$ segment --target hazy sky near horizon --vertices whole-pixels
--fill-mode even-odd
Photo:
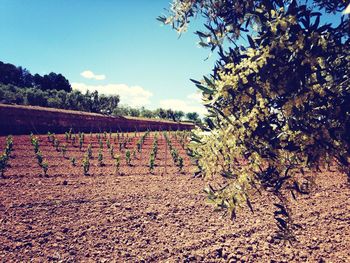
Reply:
[[[33,1],[15,0],[0,0],[0,60],[4,62],[27,68],[33,74],[37,73],[44,74],[51,72],[61,73],[68,78],[74,88],[84,91],[88,89],[107,94],[119,94],[121,98],[121,104],[126,104],[136,107],[144,106],[151,109],[159,107],[188,111],[197,111],[203,113],[204,108],[200,104],[200,98],[196,92],[196,88],[189,79],[201,79],[203,75],[210,74],[215,61],[216,54],[205,61],[210,52],[206,49],[199,48],[197,44],[198,40],[191,30],[179,38],[177,33],[169,27],[162,25],[155,17],[165,13],[164,9],[169,6],[169,0],[135,0],[131,1],[111,0],[50,0],[37,0]]]

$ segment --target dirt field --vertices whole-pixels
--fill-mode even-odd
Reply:
[[[293,219],[303,227],[296,232],[297,243],[283,245],[275,241],[272,237],[276,228],[272,216],[272,207],[268,206],[267,196],[258,197],[253,203],[255,210],[254,214],[248,211],[241,211],[234,223],[219,213],[213,213],[213,208],[205,203],[205,195],[202,190],[207,183],[201,179],[192,178],[193,167],[178,141],[174,137],[171,141],[185,160],[185,172],[180,173],[172,160],[164,138],[159,136],[159,150],[154,174],[149,173],[148,160],[153,140],[153,135],[146,138],[142,154],[137,154],[137,159],[133,159],[131,167],[125,164],[125,149],[120,153],[122,160],[119,176],[115,174],[114,162],[104,144],[104,167],[97,166],[97,138],[93,134],[93,155],[89,176],[84,176],[81,164],[81,159],[91,136],[86,135],[83,151],[69,143],[67,157],[77,157],[77,166],[73,167],[69,159],[64,158],[48,141],[47,136],[39,136],[41,149],[49,164],[48,177],[40,177],[42,172],[36,161],[34,151],[28,136],[14,136],[14,149],[9,162],[10,166],[5,172],[6,179],[0,179],[0,262],[45,262],[49,261],[62,262],[260,262],[350,262],[350,189],[344,176],[334,172],[325,172],[319,174],[316,182],[319,186],[313,189],[310,195],[299,197],[297,202],[293,202]],[[126,147],[132,150],[138,138],[131,139]],[[0,137],[1,151],[5,144],[5,137]],[[59,135],[58,139],[64,143],[64,135]],[[119,152],[117,144],[113,142],[117,153]],[[167,157],[167,166],[165,172],[165,157]]]

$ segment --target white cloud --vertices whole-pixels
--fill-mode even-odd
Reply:
[[[140,86],[129,86],[125,84],[118,84],[96,85],[87,85],[84,83],[72,83],[72,88],[80,91],[84,93],[88,90],[91,92],[97,90],[99,94],[112,95],[119,95],[120,97],[121,104],[125,104],[132,107],[138,107],[145,106],[150,104],[150,98],[154,95],[149,91]]]
[[[97,75],[93,72],[89,70],[84,70],[86,71],[83,71],[80,75],[85,78],[89,79],[102,80],[106,79],[106,76],[102,74],[101,75]]]
[[[350,3],[345,10],[344,9],[343,14],[350,14]]]
[[[192,93],[187,96],[188,99],[195,101],[199,103],[203,102],[202,101],[202,94],[199,92],[195,92],[197,93]]]
[[[93,91],[97,90],[99,94],[112,95],[119,95],[121,104],[126,105],[132,107],[136,107],[149,106],[146,108],[156,108],[155,105],[151,105],[151,97],[154,95],[149,91],[140,86],[129,86],[125,84],[117,84],[95,85],[88,85],[84,83],[73,82],[71,84],[73,89],[78,90],[84,93],[87,91],[93,92]],[[185,99],[164,99],[159,101],[159,107],[166,109],[180,110],[186,113],[189,112],[198,112],[202,117],[208,112],[205,108],[201,103],[201,92],[197,92],[187,95]]]
[[[199,93],[194,93],[192,94],[188,94],[187,99],[181,100],[183,99],[170,99],[160,100],[159,104],[161,108],[167,109],[170,108],[174,110],[180,110],[186,113],[191,112],[196,112],[203,116],[207,113],[207,111],[203,105],[201,103],[201,94]]]

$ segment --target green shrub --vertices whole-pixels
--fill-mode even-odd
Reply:
[[[126,161],[127,165],[131,166],[131,155],[130,150],[126,150],[125,157],[126,157]]]
[[[62,156],[65,158],[66,158],[67,146],[67,144],[63,144],[61,147]]]
[[[90,160],[92,157],[92,147],[91,142],[88,146],[87,151],[87,156]]]
[[[113,158],[115,158],[115,173],[118,174],[119,174],[120,170],[120,157],[121,156],[117,155]]]
[[[183,158],[180,156],[179,155],[177,162],[178,160],[178,164],[177,164],[179,168],[180,171],[182,171],[184,165]]]
[[[103,158],[102,149],[99,149],[98,154],[98,164],[99,166],[103,166],[104,165],[103,160]]]
[[[37,137],[32,134],[30,136],[31,144],[32,144],[34,148],[34,152],[37,153],[39,150],[39,141]]]
[[[83,157],[82,164],[84,175],[88,175],[89,174],[90,164],[89,159],[87,155],[87,154]]]
[[[59,147],[60,143],[56,137],[53,142],[54,148],[55,146],[56,151],[59,151]]]
[[[5,149],[1,155],[0,156],[0,176],[3,177],[4,177],[4,172],[6,168],[8,165],[8,161],[10,157],[10,155],[13,149],[13,138],[10,134],[6,139],[6,144]]]
[[[45,177],[46,175],[47,177],[48,165],[47,161],[43,161],[41,164],[41,167],[43,171]]]
[[[7,157],[6,153],[2,153],[0,156],[0,173],[1,177],[4,177],[4,172],[7,166],[8,159],[8,155]]]
[[[155,157],[154,152],[151,152],[149,160],[149,169],[151,173],[154,171],[155,159]]]
[[[83,138],[81,137],[79,137],[79,150],[81,151],[82,150],[83,142]]]
[[[8,157],[11,153],[13,149],[13,138],[10,134],[9,137],[8,135],[6,139],[6,143],[5,152]]]
[[[114,147],[112,144],[109,150],[111,157],[114,158]]]
[[[36,157],[39,165],[41,166],[42,162],[43,162],[43,158],[42,153],[39,149],[36,153]]]

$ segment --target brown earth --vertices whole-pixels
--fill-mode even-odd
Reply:
[[[194,124],[190,122],[177,122],[160,119],[154,119],[135,117],[111,116],[101,114],[44,107],[21,105],[9,105],[0,103],[0,135],[15,134],[19,135],[32,133],[46,134],[48,131],[56,133],[63,133],[70,129],[76,132],[93,132],[110,131],[114,132],[127,131],[144,131],[149,130],[153,131],[166,130],[190,130],[195,128]]]
[[[273,211],[269,197],[265,195],[257,197],[253,202],[254,214],[246,210],[240,211],[234,223],[219,213],[213,213],[213,208],[205,203],[205,195],[202,190],[206,183],[201,179],[192,178],[193,167],[183,151],[180,156],[185,157],[185,173],[180,173],[171,160],[169,150],[165,151],[165,140],[159,136],[159,150],[154,173],[150,174],[147,165],[153,138],[146,139],[142,155],[138,154],[131,167],[125,164],[125,150],[120,153],[122,157],[121,174],[115,175],[113,161],[104,145],[104,167],[98,167],[96,158],[97,150],[97,137],[92,138],[94,157],[90,171],[90,176],[84,176],[80,162],[84,152],[69,144],[67,156],[77,158],[77,166],[73,167],[68,159],[62,157],[47,140],[47,136],[40,136],[40,147],[49,164],[48,178],[40,177],[42,172],[36,161],[28,136],[16,136],[10,166],[5,173],[6,178],[0,180],[0,262],[27,262],[31,260],[38,262],[54,261],[58,262],[191,262],[350,262],[350,189],[346,183],[346,177],[336,172],[324,172],[317,174],[316,187],[307,195],[298,197],[297,201],[292,202],[293,219],[303,227],[296,231],[297,242],[283,245],[272,238],[276,229],[272,215]],[[4,147],[5,138],[0,136],[0,151]],[[137,138],[133,138],[128,148],[133,149]],[[173,145],[178,149],[182,148],[173,137]],[[91,136],[86,136],[85,148]],[[113,142],[117,153],[118,145]],[[167,165],[165,168],[165,156],[167,156]],[[62,134],[59,139],[64,142]]]

